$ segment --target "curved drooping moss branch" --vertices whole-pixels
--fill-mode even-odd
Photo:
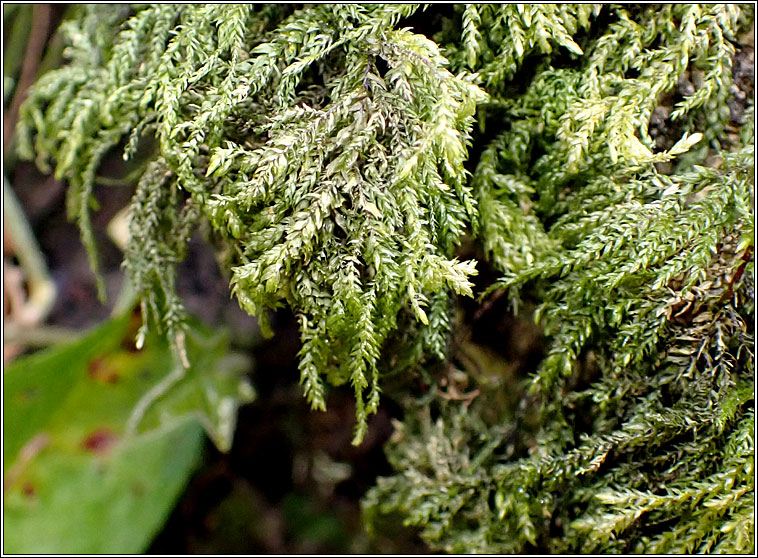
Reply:
[[[437,45],[420,35],[394,27],[400,19],[413,13],[417,6],[315,6],[288,14],[286,6],[158,6],[135,8],[82,7],[79,18],[66,22],[69,64],[42,77],[24,106],[20,135],[23,153],[40,161],[55,160],[57,176],[69,179],[69,213],[78,221],[94,267],[98,263],[89,214],[96,169],[105,154],[125,142],[125,157],[133,155],[142,137],[152,132],[158,141],[153,160],[141,178],[131,208],[131,236],[125,264],[142,299],[145,318],[164,325],[181,357],[183,307],[174,290],[174,275],[192,231],[200,219],[206,220],[227,249],[233,289],[242,307],[258,317],[266,331],[266,312],[286,302],[300,319],[303,345],[299,359],[305,395],[315,408],[325,408],[323,376],[333,383],[352,382],[357,403],[356,443],[364,436],[367,415],[377,410],[379,391],[377,362],[386,336],[395,328],[397,314],[408,307],[423,325],[443,322],[427,312],[447,313],[445,305],[428,305],[429,297],[451,292],[472,295],[469,277],[476,273],[474,263],[456,261],[453,249],[477,210],[463,167],[475,108],[486,96],[467,75],[451,75]]]

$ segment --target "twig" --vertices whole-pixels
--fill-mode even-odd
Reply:
[[[54,304],[57,290],[48,270],[42,253],[21,207],[6,177],[3,179],[3,216],[5,233],[10,236],[14,245],[14,251],[25,273],[28,282],[29,298],[21,308],[17,318],[21,325],[28,326],[40,323],[47,317]]]
[[[485,313],[489,311],[496,302],[507,292],[503,289],[496,291],[496,292],[476,310],[472,317],[472,322],[478,321]]]
[[[9,322],[3,323],[3,341],[5,345],[12,344],[18,344],[30,347],[43,347],[71,341],[81,338],[82,331],[80,330],[55,326],[24,327],[17,323]]]

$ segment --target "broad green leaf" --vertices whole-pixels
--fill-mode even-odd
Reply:
[[[107,430],[100,431],[103,449],[92,452],[61,448],[51,433],[50,442],[33,459],[7,491],[4,506],[4,552],[34,554],[140,553],[144,551],[166,518],[197,462],[202,448],[202,429],[196,421],[185,419],[165,428],[115,443],[107,449]],[[98,434],[93,434],[93,445],[98,438]]]
[[[253,390],[241,374],[248,366],[247,360],[229,353],[226,336],[195,326],[187,332],[187,346],[191,367],[169,386],[165,378],[178,367],[163,337],[149,335],[142,351],[133,346],[137,321],[126,315],[109,321],[75,342],[17,360],[6,368],[4,375],[4,504],[5,553],[124,553],[144,551],[166,517],[201,455],[203,427],[220,448],[229,449],[238,405],[253,398]],[[127,424],[137,405],[145,408],[134,435],[127,432]],[[161,397],[145,398],[159,383],[168,386]]]
[[[106,387],[107,382],[103,382],[104,376],[98,374],[105,369],[100,366],[104,355],[114,356],[119,344],[127,329],[128,317],[124,316],[118,319],[107,322],[81,339],[70,345],[42,352],[18,360],[5,367],[3,378],[3,430],[4,470],[15,459],[19,451],[36,433],[47,431],[50,424],[58,421],[56,416],[64,409],[65,402],[78,386],[88,387],[83,380],[90,379],[93,389]],[[116,387],[118,383],[114,375],[115,382],[112,387]]]
[[[242,374],[249,369],[249,360],[242,355],[229,352],[227,336],[222,333],[211,336],[195,327],[188,332],[186,339],[191,367],[183,372],[183,377],[170,387],[166,395],[148,408],[144,420],[137,426],[140,433],[170,421],[175,417],[194,416],[202,425],[211,439],[221,451],[228,451],[231,447],[236,420],[237,410],[240,404],[252,401],[255,396],[254,390]],[[176,364],[172,365],[168,351],[165,345],[163,355],[166,368],[176,369]]]

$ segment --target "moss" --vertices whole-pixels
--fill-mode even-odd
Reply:
[[[535,317],[545,333],[546,356],[518,390],[504,379],[489,382],[474,401],[406,391],[406,424],[388,449],[399,473],[380,481],[364,500],[368,520],[400,515],[438,549],[456,552],[637,552],[749,551],[752,547],[753,318],[753,112],[749,103],[739,123],[731,121],[733,62],[738,34],[753,24],[749,5],[475,5],[420,8],[414,5],[320,5],[235,5],[82,6],[65,25],[67,64],[41,77],[22,108],[19,135],[21,153],[69,180],[69,213],[79,224],[94,266],[98,259],[90,219],[95,172],[107,152],[121,148],[128,159],[152,144],[131,205],[131,236],[124,263],[142,301],[145,326],[164,328],[181,360],[185,310],[172,284],[192,230],[208,226],[239,304],[265,324],[268,311],[287,304],[299,319],[301,384],[313,408],[324,408],[327,385],[352,384],[357,401],[355,444],[363,440],[368,415],[377,411],[383,378],[391,371],[446,381],[456,360],[451,348],[455,294],[472,296],[477,262],[456,257],[469,233],[500,278],[489,290],[504,293],[516,311],[537,302]],[[460,368],[467,382],[483,381],[480,373]],[[425,35],[403,26],[417,20]],[[520,397],[497,396],[507,389]]]

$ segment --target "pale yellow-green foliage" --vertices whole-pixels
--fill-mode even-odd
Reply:
[[[94,266],[98,262],[89,214],[95,173],[104,155],[125,141],[125,157],[133,156],[142,138],[152,134],[158,142],[131,204],[131,234],[125,264],[141,296],[145,321],[163,325],[182,358],[183,306],[173,287],[177,267],[196,224],[205,220],[224,244],[234,292],[243,308],[258,317],[267,332],[267,311],[287,303],[301,323],[300,370],[305,395],[314,408],[325,408],[324,375],[333,383],[351,382],[357,397],[356,443],[364,437],[367,415],[376,412],[379,400],[378,358],[400,312],[411,312],[422,325],[417,341],[428,352],[444,354],[446,317],[452,293],[472,295],[469,278],[477,272],[473,261],[457,261],[453,249],[477,210],[464,168],[475,107],[487,97],[468,74],[453,75],[434,41],[395,25],[418,9],[415,5],[318,5],[292,12],[287,6],[219,5],[166,5],[106,8],[92,5],[81,7],[78,17],[64,24],[70,63],[42,77],[26,102],[19,134],[22,154],[56,162],[56,175],[69,181],[70,214],[78,220]],[[376,69],[380,59],[388,70]]]

